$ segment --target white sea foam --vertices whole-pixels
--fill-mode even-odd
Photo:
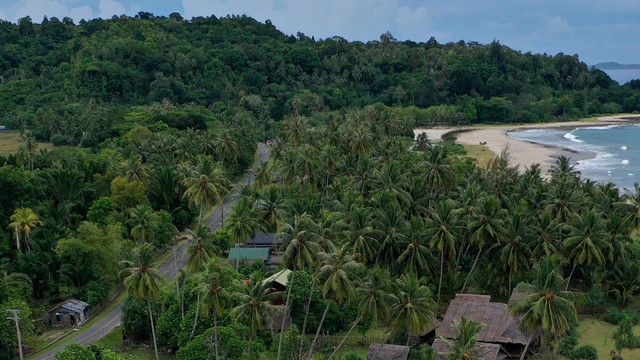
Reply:
[[[584,141],[577,139],[579,138],[571,133],[568,133],[563,136],[563,137],[574,142],[582,143]]]
[[[600,126],[586,127],[582,129],[589,130],[606,130],[620,126],[621,125],[615,124],[612,125]]]
[[[629,160],[625,159],[621,161],[621,164],[626,165],[630,164],[629,163]]]
[[[634,174],[633,173],[629,173],[628,176],[634,176]]]
[[[624,151],[628,150],[628,147],[624,145],[619,148]]]

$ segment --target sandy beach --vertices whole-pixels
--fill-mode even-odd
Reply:
[[[465,145],[478,145],[482,143],[495,154],[500,154],[507,146],[510,154],[510,160],[513,165],[519,165],[521,172],[535,163],[541,164],[543,177],[547,173],[557,157],[562,155],[570,157],[575,161],[591,158],[594,154],[586,153],[578,153],[565,149],[513,139],[507,135],[508,132],[528,129],[543,128],[564,128],[571,129],[581,127],[599,126],[625,123],[640,120],[637,115],[620,115],[599,118],[595,120],[583,121],[559,122],[529,125],[513,125],[450,127],[418,128],[414,130],[415,137],[422,132],[426,133],[431,141],[436,142],[441,141],[444,135],[450,134],[454,136],[457,143]]]

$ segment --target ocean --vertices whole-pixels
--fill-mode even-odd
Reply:
[[[610,77],[617,82],[622,85],[632,80],[640,79],[640,69],[618,69],[614,70],[602,70]]]
[[[593,154],[593,158],[578,161],[575,168],[581,172],[581,176],[602,183],[613,182],[620,190],[627,189],[632,190],[634,182],[640,182],[640,124],[634,125],[620,125],[585,127],[572,130],[550,129],[535,129],[512,132],[508,134],[511,138],[566,148],[581,152],[588,152]]]

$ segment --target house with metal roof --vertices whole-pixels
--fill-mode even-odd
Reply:
[[[237,247],[233,247],[229,250],[228,261],[235,266],[238,262],[242,262],[244,264],[248,264],[253,262],[257,260],[262,260],[268,267],[271,263],[271,258],[270,253],[268,248],[251,248]]]
[[[76,299],[70,299],[55,306],[47,312],[46,320],[51,323],[52,327],[77,327],[83,324],[88,318],[88,314],[89,304]]]
[[[268,247],[274,249],[281,243],[276,233],[258,233],[251,237],[247,237],[246,242],[246,246],[257,247]]]

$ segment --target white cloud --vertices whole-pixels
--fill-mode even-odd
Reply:
[[[121,15],[126,13],[125,7],[120,3],[114,0],[100,0],[99,5],[99,9],[98,16],[104,19],[108,19],[115,15]]]

